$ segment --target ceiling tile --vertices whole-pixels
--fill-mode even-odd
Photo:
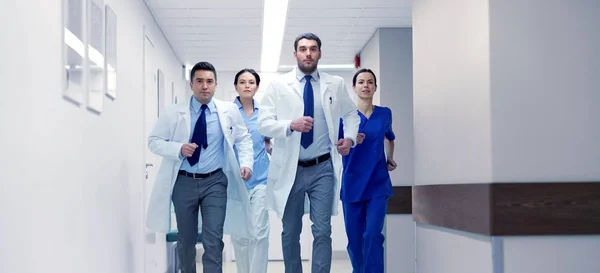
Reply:
[[[202,1],[192,0],[145,0],[157,22],[180,60],[188,65],[203,60],[211,61],[219,71],[237,71],[245,67],[259,69],[262,41],[262,26],[263,0]],[[281,52],[272,52],[280,55],[280,65],[293,65],[297,62],[293,56],[293,41],[300,33],[313,32],[323,40],[321,64],[347,64],[352,62],[354,57],[379,27],[405,27],[411,25],[411,8],[412,0],[289,0],[290,3]]]

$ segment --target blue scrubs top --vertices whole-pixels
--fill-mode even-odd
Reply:
[[[392,196],[393,192],[385,155],[384,137],[391,141],[395,140],[395,135],[392,129],[392,113],[390,109],[386,107],[375,106],[372,114],[368,119],[359,111],[360,120],[359,133],[365,133],[365,138],[362,143],[351,149],[348,155],[342,157],[343,167],[341,194],[341,200],[345,202],[356,202],[365,201],[375,197]],[[343,138],[343,124],[340,122],[340,138]]]
[[[244,113],[242,104],[237,97],[233,102],[238,106],[252,140],[253,144],[254,157],[253,172],[251,178],[247,181],[245,183],[247,189],[251,189],[261,184],[266,184],[267,180],[268,170],[270,160],[266,151],[264,136],[257,130],[257,120],[259,108],[258,103],[254,101],[254,113],[249,117]],[[238,151],[234,145],[234,150],[239,163]]]

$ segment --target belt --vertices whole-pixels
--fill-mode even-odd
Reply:
[[[298,166],[304,167],[308,167],[313,166],[320,163],[330,159],[330,153],[326,153],[313,159],[307,160],[298,161]]]
[[[209,177],[218,173],[222,171],[221,167],[220,169],[216,169],[216,170],[209,173],[203,173],[205,174],[199,173],[192,173],[182,170],[179,171],[179,174],[184,175],[188,177],[190,177],[194,179],[201,179]]]

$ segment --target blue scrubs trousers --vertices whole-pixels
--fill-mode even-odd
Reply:
[[[343,202],[343,208],[346,232],[348,239],[348,244],[347,248],[351,261],[353,269],[353,273],[384,273],[384,249],[383,244],[385,239],[382,233],[387,210],[388,200],[386,195],[381,197],[375,197],[368,200],[357,202]]]

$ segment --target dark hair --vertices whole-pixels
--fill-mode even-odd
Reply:
[[[190,75],[190,81],[193,81],[194,77],[196,71],[200,71],[204,70],[207,71],[211,71],[214,73],[215,81],[216,83],[217,79],[217,75],[215,67],[210,63],[208,62],[197,62],[199,63],[195,64],[191,70]]]
[[[301,35],[297,36],[294,42],[294,51],[297,51],[298,44],[299,40],[303,39],[312,40],[316,41],[320,52],[322,43],[319,37],[316,35],[312,33],[305,33],[303,34],[299,34]]]
[[[234,85],[237,85],[238,79],[240,75],[247,72],[251,74],[255,77],[256,85],[259,86],[260,82],[260,77],[258,73],[253,69],[246,68],[241,70],[235,75],[234,81]]]
[[[375,86],[377,86],[377,80],[375,74],[371,69],[363,68],[359,70],[354,74],[352,81],[352,86],[354,87],[356,84],[356,80],[358,75],[362,73],[371,73],[373,75],[374,81]]]

